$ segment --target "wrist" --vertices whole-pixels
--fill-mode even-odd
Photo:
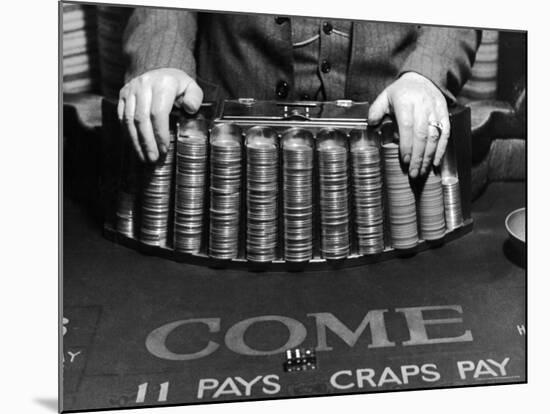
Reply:
[[[397,79],[415,80],[426,82],[428,82],[433,85],[433,82],[425,76],[417,72],[412,71],[408,71],[403,73]]]
[[[454,96],[435,82],[429,78],[423,75],[418,72],[412,71],[406,71],[401,74],[398,78],[398,80],[403,79],[413,81],[422,82],[440,93],[445,100],[448,106],[454,104],[455,100]]]

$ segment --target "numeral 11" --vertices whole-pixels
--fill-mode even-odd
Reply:
[[[138,391],[136,399],[136,403],[144,403],[147,392],[148,386],[148,382],[143,383],[138,386]],[[160,388],[158,397],[157,402],[163,402],[167,401],[167,398],[169,386],[169,382],[165,382],[160,384]]]

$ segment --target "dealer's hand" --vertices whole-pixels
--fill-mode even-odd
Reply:
[[[193,79],[183,71],[171,68],[166,68],[149,71],[129,81],[120,91],[118,106],[118,116],[120,121],[124,123],[139,158],[143,161],[155,162],[161,154],[166,153],[169,142],[169,115],[174,104],[190,113],[194,113],[199,109],[203,99],[203,93],[201,89]]]
[[[435,166],[439,165],[444,154],[450,133],[450,124],[446,101],[442,93],[430,80],[415,72],[407,72],[389,86],[379,95],[370,108],[368,117],[369,123],[376,124],[380,122],[384,115],[393,113],[397,121],[400,139],[400,151],[403,162],[409,165],[409,175],[413,178],[427,173],[432,161]]]

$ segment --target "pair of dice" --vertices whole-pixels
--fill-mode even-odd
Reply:
[[[317,362],[315,352],[314,350],[307,348],[308,349],[300,348],[296,348],[294,349],[290,349],[285,351],[286,359],[284,363],[284,368],[285,372],[292,372],[313,370],[317,369]]]

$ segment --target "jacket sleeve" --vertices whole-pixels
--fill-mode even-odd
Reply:
[[[161,68],[174,68],[181,69],[194,78],[196,77],[196,65],[194,55],[194,50],[197,28],[197,13],[180,10],[159,9],[140,7],[135,9],[130,17],[123,36],[123,51],[127,66],[125,77],[125,82],[150,70]]]
[[[474,62],[476,53],[481,37],[481,32],[471,29],[463,29],[420,26],[415,47],[406,59],[400,71],[398,76],[411,71],[416,72],[428,78],[441,90],[448,100],[454,103],[455,97],[471,74],[471,69]]]

